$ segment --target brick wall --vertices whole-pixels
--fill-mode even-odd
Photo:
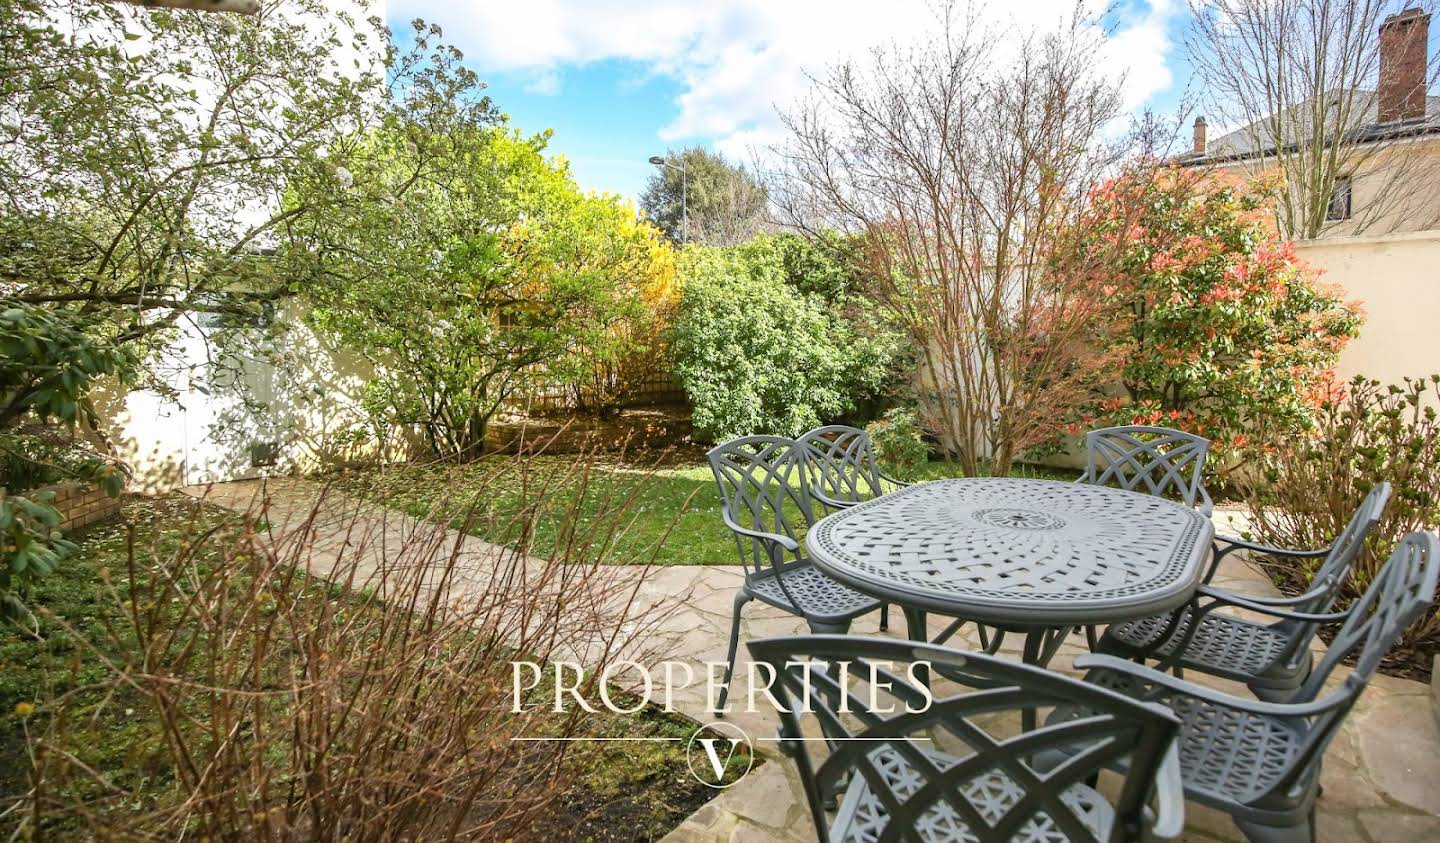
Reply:
[[[52,503],[61,515],[61,531],[68,532],[104,520],[118,513],[121,506],[120,498],[110,498],[99,487],[78,483],[63,483],[44,487],[44,491],[52,491],[56,494]]]
[[[1380,59],[1378,93],[1378,123],[1420,119],[1425,116],[1428,75],[1428,30],[1431,16],[1418,8],[1409,8],[1387,18],[1379,29],[1380,47]]]

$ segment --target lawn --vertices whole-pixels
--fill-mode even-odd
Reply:
[[[723,525],[715,482],[698,448],[639,458],[602,460],[591,465],[573,456],[536,456],[521,460],[507,456],[491,456],[468,464],[438,463],[399,464],[337,474],[324,479],[345,491],[381,502],[420,518],[439,517],[484,539],[512,545],[518,539],[512,528],[514,514],[533,505],[546,514],[536,521],[533,552],[548,557],[559,539],[557,525],[570,523],[565,514],[573,506],[584,520],[625,505],[624,528],[616,537],[613,561],[669,565],[736,564],[740,560],[732,535]],[[936,460],[914,473],[918,481],[960,476],[958,464]],[[1011,472],[1016,476],[1072,481],[1078,472],[1023,465]]]
[[[0,622],[0,839],[94,839],[97,828],[124,828],[174,803],[178,790],[161,723],[145,698],[117,682],[106,663],[123,664],[127,651],[127,531],[133,528],[138,577],[158,569],[154,561],[176,551],[203,531],[241,529],[240,518],[177,494],[154,498],[128,498],[121,518],[74,534],[80,550],[40,583],[29,603],[38,613],[31,629]],[[579,734],[657,737],[655,742],[600,742],[575,744],[565,757],[561,796],[543,822],[554,840],[640,841],[657,840],[716,793],[690,776],[683,747],[696,726],[686,718],[646,709],[635,715],[594,714],[581,724]],[[47,779],[45,809],[36,814],[24,796],[31,788],[33,738],[42,735],[75,758],[66,775]],[[350,612],[364,612],[366,606],[323,585],[301,579],[292,592],[297,600],[346,600]],[[74,774],[78,764],[95,772],[93,776]],[[70,807],[83,802],[91,819]]]

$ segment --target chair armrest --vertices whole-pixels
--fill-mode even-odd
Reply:
[[[1177,741],[1172,740],[1159,766],[1154,784],[1154,813],[1146,838],[1157,841],[1171,841],[1179,839],[1184,830],[1185,816],[1185,797]]]
[[[1076,669],[1084,671],[1085,681],[1111,688],[1141,701],[1162,703],[1169,697],[1182,696],[1230,709],[1270,716],[1303,718],[1327,711],[1344,700],[1334,694],[1325,699],[1304,703],[1273,703],[1240,697],[1203,687],[1142,665],[1112,656],[1092,654],[1078,657],[1073,662]],[[1095,681],[1108,675],[1125,680],[1130,687],[1111,685]]]
[[[1202,485],[1199,489],[1200,499],[1197,503],[1197,509],[1207,518],[1212,517],[1214,508],[1213,500],[1207,490]]]
[[[817,489],[811,489],[810,494],[816,499],[828,507],[836,510],[849,508],[857,505],[860,501],[849,501],[832,498]]]
[[[1296,558],[1318,558],[1330,553],[1330,547],[1314,550],[1302,550],[1274,547],[1252,542],[1231,536],[1217,534],[1213,541],[1214,551],[1210,566],[1203,579],[1207,584],[1211,581],[1226,556],[1238,550],[1245,550],[1268,555]]]
[[[1281,607],[1295,605],[1315,598],[1331,584],[1327,581],[1319,584],[1322,588],[1313,583],[1310,589],[1301,594],[1288,597],[1262,597],[1237,593],[1226,589],[1222,589],[1212,586],[1204,586],[1209,591],[1227,595],[1227,600],[1232,598],[1247,601],[1253,604]]]
[[[904,488],[914,484],[909,481],[904,481],[894,477],[882,471],[878,472],[880,479],[902,488]]]
[[[1330,623],[1344,620],[1349,616],[1349,612],[1317,613],[1298,612],[1278,608],[1275,604],[1253,600],[1203,584],[1197,591],[1197,597],[1209,597],[1217,604],[1237,607],[1279,618],[1311,623]],[[1205,611],[1213,610],[1214,604],[1204,609]]]
[[[1322,557],[1331,551],[1329,546],[1313,550],[1302,550],[1276,547],[1248,541],[1241,538],[1218,534],[1214,537],[1216,542],[1231,545],[1223,551],[1227,553],[1237,549],[1243,549],[1268,555],[1301,558],[1309,558]]]
[[[736,523],[728,511],[722,507],[722,518],[727,527],[738,534],[762,541],[777,544],[791,552],[798,552],[799,544],[787,536],[746,528]]]

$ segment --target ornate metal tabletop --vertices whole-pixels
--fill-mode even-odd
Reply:
[[[996,625],[1046,627],[1123,621],[1174,609],[1190,598],[1201,579],[1214,531],[1209,520],[1195,509],[1154,496],[1093,485],[1013,478],[973,478],[935,481],[911,486],[825,517],[807,534],[806,547],[815,564],[837,579],[867,593],[907,606]]]

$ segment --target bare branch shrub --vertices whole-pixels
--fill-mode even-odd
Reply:
[[[1339,609],[1364,593],[1400,538],[1412,531],[1434,531],[1440,524],[1440,400],[1440,374],[1387,385],[1359,376],[1324,402],[1317,412],[1315,430],[1303,435],[1262,436],[1250,455],[1251,470],[1235,474],[1253,514],[1252,533],[1262,542],[1282,547],[1315,548],[1327,546],[1343,529],[1373,485],[1383,480],[1393,484],[1392,496],[1385,515],[1362,552],[1342,590]],[[1405,670],[1426,673],[1440,648],[1440,614],[1433,613],[1409,629],[1391,658]],[[1321,560],[1261,559],[1266,570],[1286,592],[1301,593],[1308,587]]]
[[[811,231],[832,228],[862,234],[876,295],[910,334],[921,367],[917,385],[924,423],[969,473],[986,467],[999,475],[1026,449],[1055,439],[1074,408],[1091,400],[1108,360],[1093,351],[1110,318],[1104,305],[1085,293],[1098,275],[1090,257],[1070,247],[1088,192],[1119,159],[1119,146],[1102,142],[1102,130],[1120,113],[1117,88],[1091,70],[1100,32],[1080,15],[1055,31],[1005,39],[979,25],[975,14],[946,9],[935,39],[920,47],[877,49],[867,61],[842,64],[817,81],[811,98],[784,117],[790,140],[777,151],[781,169],[773,195],[789,224]]]
[[[108,572],[107,583],[120,608],[107,647],[87,645],[90,656],[108,663],[107,687],[159,722],[174,780],[174,798],[161,806],[126,811],[130,795],[78,760],[67,746],[65,698],[31,746],[36,771],[30,799],[33,828],[44,829],[47,814],[81,815],[95,837],[129,839],[533,839],[566,790],[567,743],[514,741],[521,736],[563,737],[585,733],[587,716],[574,706],[558,714],[547,704],[512,713],[512,660],[580,662],[588,671],[580,689],[594,700],[599,672],[620,656],[643,659],[646,633],[662,615],[637,599],[647,567],[609,565],[634,495],[604,500],[581,519],[577,510],[544,509],[561,523],[551,560],[524,554],[550,487],[540,482],[527,491],[511,531],[518,550],[488,544],[432,524],[407,519],[329,490],[311,506],[292,511],[270,501],[253,517],[220,529],[197,517],[174,553],[154,553],[131,542],[127,571]],[[68,796],[67,778],[92,777],[106,796],[83,804]],[[582,458],[562,481],[583,488],[592,461]],[[484,480],[441,501],[484,499]],[[524,460],[514,460],[501,471],[526,471]],[[472,505],[472,518],[498,517]]]

